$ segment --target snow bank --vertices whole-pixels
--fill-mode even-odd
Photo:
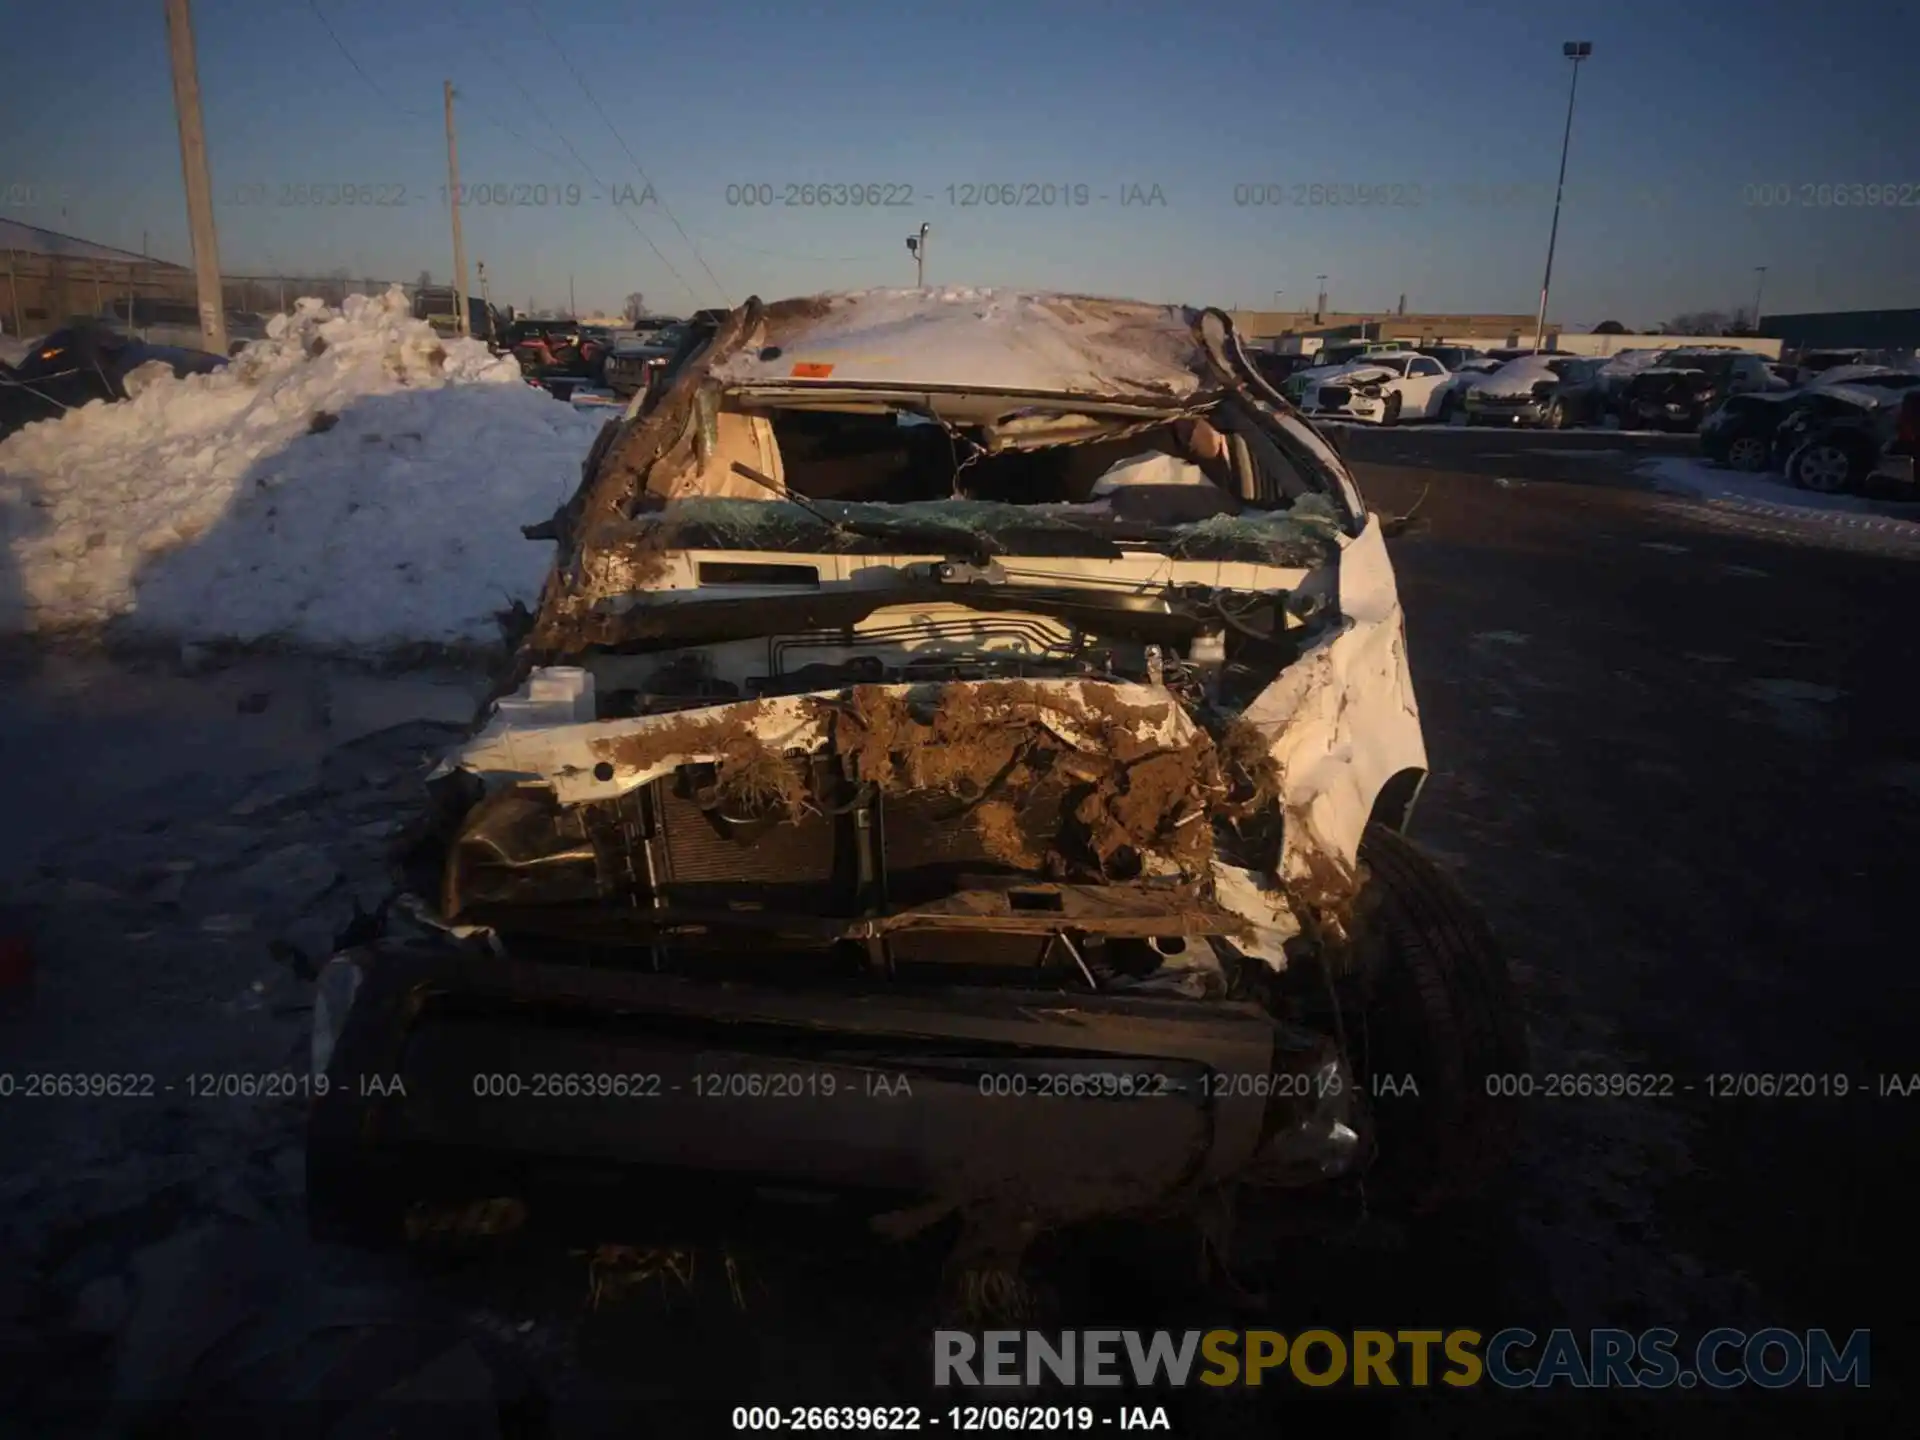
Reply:
[[[1640,468],[1663,493],[1713,501],[1748,501],[1805,512],[1878,516],[1887,523],[1882,527],[1920,543],[1920,507],[1848,494],[1822,494],[1802,489],[1781,480],[1719,467],[1695,457],[1666,456],[1647,461]]]
[[[513,598],[532,599],[551,559],[551,546],[525,541],[517,526],[546,517],[573,486],[599,422],[521,382],[516,365],[473,340],[437,337],[396,288],[383,297],[349,296],[340,311],[305,298],[220,373],[177,379],[166,373],[135,374],[126,403],[95,403],[22,430],[0,446],[0,628],[47,629],[121,618],[142,631],[189,639],[283,639],[331,648],[373,650],[419,641],[450,643],[495,636],[492,614]]]

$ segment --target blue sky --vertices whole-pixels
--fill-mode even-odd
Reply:
[[[565,305],[571,276],[581,309],[613,308],[633,289],[661,310],[914,279],[903,236],[930,221],[929,282],[1028,285],[1257,308],[1308,302],[1324,272],[1333,307],[1532,312],[1538,296],[1569,79],[1561,41],[1591,39],[1595,56],[1582,67],[1551,315],[1575,327],[1747,304],[1765,264],[1765,311],[1920,306],[1920,6],[1672,0],[1375,0],[1374,4],[918,0],[751,4],[731,0],[196,0],[193,16],[226,272],[349,271],[356,277],[450,276],[440,83],[456,84],[462,181],[512,203],[465,208],[467,257],[485,261],[495,301]],[[10,44],[0,51],[0,198],[11,218],[185,261],[188,241],[161,0],[9,5]],[[895,208],[786,204],[789,184],[890,186]],[[1869,186],[1908,202],[1839,206],[1819,186]],[[1033,205],[987,205],[1001,185],[1030,186]],[[771,186],[773,207],[748,206],[731,186]],[[340,187],[395,204],[344,204]],[[1315,183],[1349,203],[1312,203]]]

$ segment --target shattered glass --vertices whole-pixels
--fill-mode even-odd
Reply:
[[[1117,516],[1107,504],[1023,504],[957,499],[895,503],[763,500],[693,496],[635,518],[632,532],[650,548],[757,550],[823,554],[865,554],[966,548],[988,554],[1116,557],[1123,549],[1152,548],[1182,559],[1247,562],[1290,567],[1310,567],[1331,562],[1338,555],[1340,515],[1330,498],[1308,494],[1283,510],[1251,511],[1174,524]]]

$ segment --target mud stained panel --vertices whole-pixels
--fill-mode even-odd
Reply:
[[[1060,830],[1064,786],[1052,783],[1040,785],[1011,808],[991,801],[973,809],[954,797],[915,795],[885,798],[883,820],[889,889],[896,900],[907,902],[949,894],[962,874],[1039,874]]]
[[[665,879],[682,900],[693,900],[689,887],[696,889],[709,885],[825,885],[834,878],[837,850],[835,821],[815,814],[796,824],[781,821],[748,830],[715,821],[691,801],[661,784],[654,790],[661,806],[667,862]]]

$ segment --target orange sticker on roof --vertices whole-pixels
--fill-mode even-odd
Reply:
[[[797,362],[792,367],[790,374],[792,378],[824,379],[830,377],[835,367],[832,363],[809,362]]]

